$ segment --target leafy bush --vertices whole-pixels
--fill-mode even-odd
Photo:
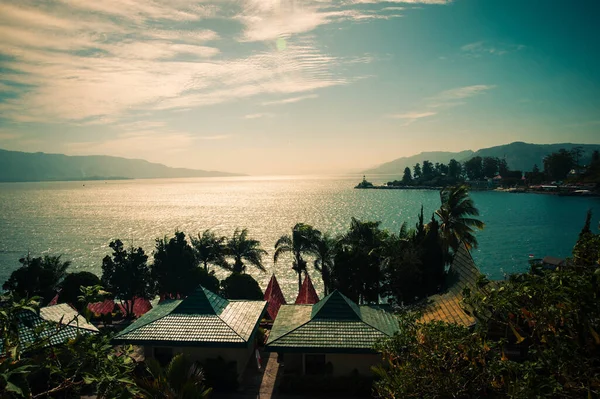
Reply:
[[[77,272],[75,273],[69,273],[61,283],[61,289],[59,297],[59,302],[64,303],[68,303],[76,307],[81,312],[81,303],[78,302],[78,298],[81,294],[81,287],[95,286],[100,284],[100,279],[95,274],[88,272]]]
[[[263,300],[264,295],[257,281],[250,275],[238,273],[233,273],[221,282],[222,288],[223,288],[222,293],[225,298],[232,299]]]

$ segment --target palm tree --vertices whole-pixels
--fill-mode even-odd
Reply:
[[[260,241],[251,239],[248,238],[248,230],[236,228],[231,238],[230,238],[225,246],[225,255],[232,257],[235,260],[233,266],[227,266],[228,269],[238,273],[243,273],[246,268],[244,264],[244,260],[255,266],[262,271],[266,271],[262,263],[262,255],[268,255],[266,251],[260,248]]]
[[[193,248],[196,254],[197,260],[203,264],[206,271],[208,271],[208,264],[212,264],[225,267],[226,263],[225,256],[225,247],[226,237],[221,236],[217,236],[214,232],[208,229],[201,234],[199,233],[197,239],[191,238]]]
[[[321,274],[324,286],[324,296],[327,296],[332,286],[332,281],[331,276],[334,266],[334,261],[338,240],[330,235],[329,233],[324,233],[316,242],[314,246],[314,257],[315,255],[314,266]]]
[[[463,244],[469,249],[477,247],[477,240],[474,235],[475,229],[483,230],[485,224],[472,216],[479,216],[479,211],[475,206],[473,200],[469,197],[468,188],[466,185],[452,187],[446,187],[440,191],[441,207],[435,213],[440,220],[440,233],[444,248],[445,253],[448,254],[451,247],[454,252],[458,249],[459,245]]]
[[[301,289],[302,281],[301,274],[307,272],[306,262],[301,255],[314,253],[314,245],[317,241],[321,233],[308,224],[298,223],[292,229],[292,235],[282,235],[275,244],[274,262],[276,263],[282,254],[291,253],[293,257],[292,269],[298,274],[298,280],[299,290]]]
[[[145,361],[149,375],[148,377],[140,378],[136,378],[136,384],[140,389],[143,398],[152,399],[175,399],[196,398],[201,399],[208,398],[212,388],[206,388],[204,384],[204,374],[202,370],[198,365],[182,354],[179,354],[172,359],[165,369],[162,368],[156,359],[150,358]]]

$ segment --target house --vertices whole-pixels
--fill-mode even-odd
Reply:
[[[283,358],[286,370],[300,374],[330,374],[334,376],[346,375],[355,370],[364,375],[370,375],[372,366],[381,362],[381,356],[372,348],[381,339],[390,337],[399,330],[399,323],[394,315],[376,306],[359,306],[337,290],[315,304],[310,305],[282,305],[277,316],[265,347],[266,351],[279,353]]]
[[[308,273],[306,273],[303,283],[296,299],[295,304],[315,304],[320,300]]]
[[[45,341],[42,347],[55,346],[77,337],[82,334],[96,334],[100,331],[82,316],[68,304],[64,303],[45,307],[39,309],[39,314],[29,311],[23,311],[19,316],[18,333],[20,345],[25,348],[35,342]],[[0,353],[4,352],[0,342]]]
[[[241,375],[254,350],[254,339],[261,319],[267,307],[267,301],[227,300],[201,286],[194,293],[184,299],[163,301],[114,337],[113,344],[130,344],[143,346],[146,358],[153,357],[163,364],[168,363],[175,354],[184,353],[195,361],[203,361],[220,357],[227,361],[236,363],[238,375]]]
[[[131,307],[134,316],[139,317],[148,312],[152,307],[150,301],[144,298],[133,298],[133,307],[131,304],[131,300],[121,301],[117,303],[111,299],[106,299],[102,302],[92,303],[88,304],[87,308],[97,317],[115,313],[119,310],[124,316],[127,312],[127,308]]]
[[[264,300],[268,302],[267,309],[267,315],[270,320],[274,320],[277,316],[279,309],[281,305],[286,304],[286,301],[276,277],[274,273],[269,282],[264,294]]]

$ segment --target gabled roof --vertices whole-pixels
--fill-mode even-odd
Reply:
[[[317,293],[308,274],[306,274],[305,278],[302,285],[297,297],[295,304],[315,304],[320,301]]]
[[[399,329],[398,321],[394,315],[375,306],[359,306],[336,290],[315,305],[283,305],[280,309],[279,314],[273,325],[266,347],[266,351],[273,351],[315,353],[374,353],[373,347],[378,340],[394,335]]]
[[[264,298],[268,303],[267,311],[270,318],[273,320],[277,317],[278,311],[282,304],[287,304],[275,275],[273,274],[265,292]]]
[[[454,255],[454,260],[448,271],[448,288],[446,292],[441,294],[430,296],[426,304],[421,309],[423,313],[421,320],[423,322],[438,320],[466,326],[471,326],[475,324],[475,320],[473,316],[467,314],[462,307],[463,290],[466,288],[472,291],[477,290],[477,282],[481,275],[472,258],[471,254],[465,246],[461,245]]]
[[[82,334],[94,334],[99,332],[95,326],[86,321],[84,317],[80,315],[69,305],[65,303],[56,305],[40,308],[39,315],[30,311],[23,311],[19,316],[18,334],[21,345],[26,346],[38,340],[47,340],[44,346],[52,346],[63,343],[69,339],[73,339]],[[0,343],[0,354],[3,349]]]
[[[194,293],[182,300],[165,300],[137,320],[117,335],[113,340],[116,344],[127,343],[143,345],[154,344],[172,346],[190,346],[243,347],[247,346],[257,328],[261,317],[266,307],[266,301],[227,300],[200,286]]]

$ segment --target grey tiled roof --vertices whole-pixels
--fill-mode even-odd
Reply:
[[[272,351],[337,352],[345,353],[360,352],[371,352],[374,345],[379,340],[393,335],[399,328],[398,321],[394,315],[376,307],[366,306],[359,306],[337,291],[334,292],[314,305],[283,305],[280,309],[266,345],[266,349]]]
[[[194,293],[185,299],[166,301],[160,303],[121,332],[114,339],[114,343],[131,343],[142,344],[159,343],[165,345],[213,346],[245,346],[251,339],[252,335],[256,329],[266,307],[266,301],[227,300],[200,286]]]
[[[98,333],[98,329],[87,321],[66,303],[52,306],[40,308],[39,315],[30,311],[23,311],[19,316],[19,328],[18,333],[21,346],[25,348],[35,342],[44,342],[42,347],[53,346],[74,338],[82,334],[93,334]],[[0,353],[4,352],[0,343]]]

